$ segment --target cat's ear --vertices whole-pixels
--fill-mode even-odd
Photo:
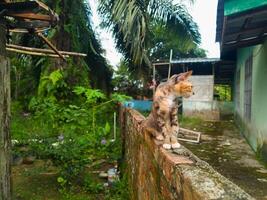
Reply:
[[[169,82],[174,83],[172,84],[176,84],[178,80],[179,76],[179,74],[174,74],[176,75],[171,76],[169,80]]]
[[[191,70],[187,72],[181,74],[178,78],[179,81],[185,81],[186,80],[192,75],[193,71]]]

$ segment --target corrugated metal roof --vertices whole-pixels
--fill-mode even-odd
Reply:
[[[171,62],[172,64],[176,64],[191,63],[208,63],[219,62],[220,60],[220,58],[182,58],[184,59],[172,60]]]

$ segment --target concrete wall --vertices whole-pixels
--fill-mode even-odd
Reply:
[[[124,173],[128,174],[129,190],[132,200],[170,200],[174,199],[183,200],[214,200],[218,199],[231,200],[242,200],[253,199],[246,193],[237,186],[215,171],[206,163],[200,160],[188,150],[183,147],[173,152],[164,150],[161,143],[155,141],[142,125],[143,120],[145,119],[141,114],[134,110],[127,108],[121,108],[120,115],[120,120],[124,149],[123,147],[124,160],[126,164]]]
[[[261,154],[267,162],[267,42],[263,43],[265,44],[246,48],[238,49],[237,56],[237,71],[240,70],[240,105],[239,109],[235,104],[235,109],[237,121],[240,126],[241,130],[254,150]],[[245,62],[251,53],[253,53],[252,81],[252,105],[251,122],[245,122],[244,117],[244,98],[245,76]]]
[[[203,75],[201,76],[191,76],[190,79],[193,85],[193,90],[195,94],[189,98],[184,98],[183,101],[183,114],[186,116],[190,116],[199,117],[205,120],[219,120],[220,118],[220,113],[219,109],[218,102],[213,100],[214,88],[214,76],[212,75]]]

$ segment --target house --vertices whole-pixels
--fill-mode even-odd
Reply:
[[[219,0],[217,11],[217,26],[216,41],[220,42],[221,54],[221,60],[231,60],[235,62],[234,82],[233,86],[234,92],[234,105],[235,119],[240,128],[241,131],[253,149],[267,162],[267,39],[267,0],[249,0],[245,1],[241,0]]]

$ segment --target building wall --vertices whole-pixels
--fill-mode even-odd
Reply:
[[[246,1],[242,0],[225,0],[224,3],[224,16],[234,14],[240,12],[251,9],[261,6],[267,5],[267,0],[250,0]]]
[[[205,120],[219,120],[220,116],[219,106],[218,102],[213,100],[214,88],[214,76],[212,75],[200,75],[202,76],[196,75],[198,76],[191,76],[190,79],[193,85],[193,90],[195,94],[189,98],[183,98],[183,114],[186,116],[190,116],[199,117]]]
[[[240,70],[240,105],[235,104],[236,117],[240,125],[241,130],[254,150],[257,151],[267,160],[267,41],[262,45],[258,45],[256,46],[238,49],[237,54],[237,64],[236,75],[238,74],[238,70]],[[246,60],[251,54],[251,52],[253,56],[252,75],[252,93],[251,116],[251,122],[244,120],[244,101],[245,95],[244,91],[245,87],[245,64]],[[236,102],[238,97],[235,97]]]

